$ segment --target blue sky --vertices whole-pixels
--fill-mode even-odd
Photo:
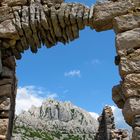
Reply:
[[[48,94],[54,96],[58,99],[64,101],[70,101],[74,104],[85,109],[90,112],[95,112],[100,114],[102,110],[105,105],[110,105],[114,106],[112,99],[111,91],[113,86],[119,83],[120,79],[118,72],[118,67],[115,66],[114,62],[114,58],[116,54],[115,45],[115,35],[113,31],[107,31],[98,33],[88,27],[80,32],[80,38],[64,46],[63,44],[59,43],[54,47],[50,49],[46,49],[44,45],[41,50],[39,50],[37,54],[32,54],[29,50],[23,54],[22,60],[17,61],[17,76],[19,81],[18,84],[19,88],[31,86],[35,87],[42,92],[37,92],[39,98],[47,98]],[[95,1],[89,0],[90,1],[75,0],[78,2],[82,2],[90,6]]]
[[[114,44],[114,35],[113,31],[110,31],[98,33],[88,28],[80,32],[80,38],[76,40],[65,46],[61,44],[59,44],[53,48],[47,50],[44,46],[37,54],[33,54],[29,51],[25,52],[23,56],[22,60],[17,62],[17,75],[19,82],[19,86],[33,85],[37,87],[41,87],[45,89],[58,94],[60,100],[69,100],[75,104],[90,111],[100,112],[104,105],[109,104],[113,104],[111,97],[111,90],[113,86],[119,82],[118,68],[114,65],[115,48]],[[71,71],[75,74],[68,75]],[[79,71],[79,75],[75,73]]]

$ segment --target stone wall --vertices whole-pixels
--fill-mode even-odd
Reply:
[[[9,140],[12,134],[13,123],[15,108],[15,100],[16,96],[17,82],[15,74],[15,65],[16,67],[15,60],[15,59],[12,55],[11,57],[11,52],[3,50],[1,50],[2,54],[1,56],[0,69],[1,73],[0,78],[0,140],[4,140],[7,139]]]
[[[2,65],[0,65],[2,72],[0,83],[8,79],[12,81],[10,84],[6,82],[1,87],[0,94],[2,102],[6,100],[6,104],[10,95],[11,110],[6,118],[10,118],[9,124],[5,118],[1,121],[5,123],[0,123],[0,125],[3,125],[3,129],[0,133],[1,136],[8,134],[9,138],[10,137],[12,129],[10,129],[12,125],[14,110],[15,90],[16,86],[15,71],[15,65],[13,66],[14,61],[14,57],[17,59],[21,59],[22,53],[26,50],[30,49],[34,53],[36,53],[43,43],[48,48],[55,46],[59,41],[65,44],[70,42],[79,37],[79,31],[85,28],[85,26],[89,26],[97,31],[102,31],[107,30],[114,29],[116,36],[116,49],[117,55],[115,58],[115,63],[119,66],[119,70],[122,81],[118,85],[113,88],[113,99],[116,104],[123,110],[123,114],[126,121],[134,129],[133,138],[135,140],[140,139],[140,107],[139,109],[140,103],[140,62],[139,58],[140,50],[140,0],[114,0],[106,1],[103,3],[98,3],[90,7],[90,8],[82,4],[76,3],[66,3],[61,0],[0,0],[0,43],[2,55]],[[4,74],[12,74],[7,78],[3,77]],[[6,108],[7,109],[4,114],[10,110]],[[1,109],[4,110],[3,104]],[[6,130],[6,126],[10,128]],[[10,131],[7,133],[6,131]]]

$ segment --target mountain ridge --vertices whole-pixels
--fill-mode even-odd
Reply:
[[[25,140],[29,138],[32,139],[31,134],[37,137],[34,139],[45,139],[45,137],[50,137],[45,140],[64,140],[68,139],[73,140],[94,140],[96,134],[98,129],[98,121],[94,118],[89,113],[82,109],[76,106],[69,102],[65,102],[57,101],[53,99],[50,99],[43,101],[42,105],[39,107],[32,106],[28,111],[25,111],[18,115],[15,120],[14,139],[20,140],[21,139],[25,139]],[[42,135],[40,134],[44,135],[44,138],[40,136]],[[26,133],[30,133],[30,134],[26,134]],[[28,129],[28,131],[25,130]]]

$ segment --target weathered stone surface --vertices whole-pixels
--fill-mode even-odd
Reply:
[[[130,52],[130,54],[126,56],[120,57],[119,69],[121,77],[123,77],[127,75],[127,74],[136,73],[140,73],[140,49],[136,49],[138,50],[134,50],[134,53],[133,50],[131,54]]]
[[[77,22],[79,30],[85,29],[84,28],[85,26],[83,20],[84,15],[84,11],[85,7],[83,5],[79,5],[78,7],[77,18]]]
[[[112,98],[114,102],[115,102],[119,109],[120,107],[122,109],[124,105],[125,101],[125,98],[123,97],[121,85],[117,85],[118,86],[114,86],[112,89]]]
[[[133,132],[133,136],[132,140],[139,140],[140,138],[140,127],[135,127]]]
[[[5,7],[0,7],[0,23],[6,20],[13,19],[14,17],[14,16],[12,12],[12,8],[11,7],[3,6]]]
[[[132,123],[133,127],[138,127],[136,126],[140,127],[140,115],[135,115],[135,116]]]
[[[62,37],[62,33],[59,23],[57,15],[57,11],[53,5],[51,8],[51,18],[53,27],[56,37]]]
[[[53,4],[51,5],[57,4],[61,4],[61,3],[65,1],[63,0],[42,0],[42,3],[45,4]]]
[[[126,98],[133,97],[140,97],[140,74],[131,74],[127,75],[124,79],[124,81],[122,85],[122,89],[123,93]]]
[[[134,120],[135,116],[135,112],[139,112],[138,106],[139,102],[130,100],[133,99],[139,100],[140,88],[140,75],[139,77],[140,69],[140,48],[140,0],[112,0],[103,2],[99,2],[90,8],[78,3],[63,3],[63,0],[0,0],[0,43],[2,54],[2,62],[0,68],[0,73],[2,69],[2,72],[0,78],[0,97],[5,95],[9,98],[10,95],[11,106],[10,111],[0,111],[0,118],[5,117],[10,119],[9,125],[9,129],[12,128],[12,123],[14,117],[15,93],[16,84],[14,59],[10,58],[10,62],[7,58],[11,56],[15,57],[17,59],[21,59],[21,53],[30,48],[33,53],[36,53],[42,44],[47,46],[49,48],[57,44],[57,42],[61,42],[65,44],[79,37],[79,31],[85,27],[85,25],[89,26],[96,29],[98,31],[106,30],[114,28],[117,34],[116,41],[117,55],[116,64],[119,65],[120,74],[122,79],[120,86],[113,87],[113,101],[117,104],[119,108],[124,108],[124,110],[129,106],[130,111],[126,110],[129,112],[124,111],[126,121],[131,124],[131,120]],[[112,118],[106,120],[106,124],[110,124],[105,128],[110,129],[114,126],[110,123]],[[0,104],[1,109],[6,109],[5,102]],[[118,135],[124,133],[121,131],[117,132],[113,131],[113,135]],[[12,129],[8,131],[8,138],[10,138],[12,131]],[[132,113],[129,119],[126,117],[131,111]],[[8,49],[10,53],[3,55]],[[106,134],[109,139],[110,137],[110,132]],[[139,123],[139,119],[137,119],[137,126]],[[137,138],[138,132],[135,137]],[[137,109],[132,109],[133,107]],[[126,140],[124,136],[124,140]],[[1,130],[0,133],[1,136]]]
[[[12,79],[4,78],[5,79],[1,79],[0,82],[0,86],[7,85],[8,84],[12,84]]]
[[[3,98],[0,98],[0,110],[9,110],[10,108],[10,98],[5,97],[1,97]]]
[[[11,85],[9,84],[1,86],[0,87],[0,97],[7,96],[7,97],[11,97]]]
[[[0,118],[9,118],[9,110],[4,111],[6,110],[0,110]]]
[[[113,22],[113,27],[116,33],[124,32],[125,31],[140,27],[140,12],[136,12],[138,13],[132,13],[125,15],[116,17]]]
[[[1,77],[6,78],[13,78],[14,74],[14,72],[10,69],[6,67],[3,67],[3,70],[1,74]]]
[[[4,6],[13,6],[22,5],[26,5],[27,4],[27,0],[2,0],[2,3],[0,3]]]
[[[6,140],[6,136],[2,135],[0,135],[0,139],[2,140]]]
[[[12,22],[12,20],[6,20],[1,23],[0,24],[0,38],[5,38],[12,39],[16,40],[20,38],[19,37],[16,29]]]
[[[134,115],[140,115],[140,98],[134,97],[132,98],[128,98],[125,103],[123,110],[123,114],[127,123],[130,125],[132,125],[134,117],[136,116]]]
[[[96,4],[94,8],[94,14],[93,23],[93,27],[98,31],[107,30],[112,28],[113,26],[112,22],[114,18],[115,17],[123,15],[128,13],[128,10],[131,10],[135,8],[135,7],[132,3],[128,1],[118,2],[109,2],[108,0],[108,2]]]
[[[0,119],[0,134],[6,136],[7,132],[8,124],[8,119]]]
[[[132,51],[136,49],[140,48],[140,28],[135,28],[135,29],[128,31],[127,31],[123,33],[118,34],[116,38],[116,43],[117,51],[118,55],[123,56],[127,55],[128,54]]]

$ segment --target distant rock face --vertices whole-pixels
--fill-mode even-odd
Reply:
[[[41,107],[35,107],[33,106],[28,112],[24,112],[22,113],[18,116],[17,117],[15,121],[15,127],[14,131],[15,139],[19,140],[23,138],[28,138],[33,139],[31,138],[36,138],[40,139],[50,137],[50,140],[71,139],[69,138],[76,140],[94,140],[98,127],[98,121],[92,117],[89,113],[80,108],[77,107],[73,105],[69,102],[61,102],[54,100],[50,99],[52,100],[48,100],[44,101]]]

